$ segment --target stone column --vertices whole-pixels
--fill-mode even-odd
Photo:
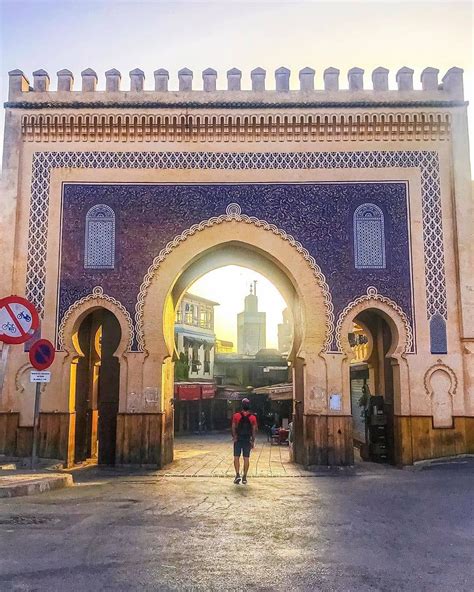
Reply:
[[[178,72],[179,86],[179,91],[192,91],[193,72],[187,68],[183,68]]]
[[[380,91],[389,91],[388,83],[388,79],[389,69],[382,67],[378,67],[372,72],[372,76],[373,90]]]
[[[309,67],[304,67],[306,68],[301,69],[299,73],[300,89],[302,91],[310,91],[314,90],[315,70]]]
[[[472,197],[472,185],[469,152],[469,145],[467,105],[451,110],[452,187],[453,191],[453,213],[455,218],[456,238],[455,246],[457,289],[459,305],[459,312],[458,321],[460,325],[461,343],[461,350],[463,355],[464,385],[464,399],[467,413],[466,424],[467,429],[473,429],[474,422],[474,279],[472,271],[474,267],[474,244],[472,240],[472,229],[474,225],[474,207]],[[450,68],[443,78],[443,90],[454,100],[463,101],[463,71],[459,68]]]
[[[64,91],[68,92],[72,91],[73,87],[74,80],[73,75],[71,71],[67,69],[63,69],[57,72],[57,80],[58,78],[57,87],[57,91]]]
[[[265,91],[265,83],[266,71],[262,68],[258,67],[251,71],[251,75],[252,91]]]
[[[325,70],[323,75],[324,83],[324,89],[328,91],[335,91],[339,90],[339,76],[340,72],[337,68],[330,67]]]
[[[90,68],[87,69],[81,72],[82,80],[82,92],[92,92],[96,90],[97,80],[98,80],[96,72]]]
[[[241,91],[241,80],[242,74],[240,70],[236,68],[233,68],[227,71],[227,84],[228,90],[235,91]]]
[[[203,90],[207,92],[211,92],[216,91],[217,71],[211,68],[208,68],[202,72],[203,80]]]
[[[15,238],[17,233],[19,198],[19,183],[21,176],[19,172],[20,151],[22,146],[21,127],[22,109],[5,109],[3,165],[0,190],[1,198],[0,233],[2,247],[2,254],[0,261],[1,292],[4,295],[17,293],[13,281],[14,276]],[[22,93],[29,91],[29,83],[21,70],[11,70],[9,74],[9,90],[8,101],[22,100]],[[2,397],[9,397],[8,388],[9,377],[7,372],[4,390]]]
[[[130,90],[136,92],[140,92],[144,90],[144,84],[145,74],[141,69],[137,68],[129,72],[130,78]]]
[[[112,69],[105,72],[106,80],[106,92],[116,92],[120,90],[121,74],[117,69]]]
[[[275,72],[276,91],[285,92],[289,91],[290,70],[284,67],[279,67]]]
[[[34,92],[47,92],[49,89],[50,79],[48,74],[45,70],[41,69],[33,72],[34,84]]]

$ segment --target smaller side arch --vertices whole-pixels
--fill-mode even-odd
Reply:
[[[424,385],[426,393],[430,400],[433,420],[433,428],[453,428],[453,398],[456,392],[458,383],[457,378],[453,370],[439,359],[436,363],[427,370],[424,377]]]
[[[340,313],[336,326],[335,338],[337,351],[346,351],[350,350],[350,346],[347,336],[354,318],[361,312],[369,308],[374,308],[379,310],[384,313],[389,324],[394,332],[394,345],[395,351],[390,351],[388,355],[407,353],[413,351],[413,334],[411,325],[404,311],[392,300],[378,293],[376,287],[368,287],[366,295],[361,296],[347,305],[344,310]]]
[[[67,457],[68,464],[88,457],[98,455],[99,463],[113,464],[115,458],[116,436],[118,410],[125,405],[128,380],[128,356],[126,352],[130,350],[133,340],[133,324],[129,313],[119,301],[103,293],[102,287],[96,286],[92,293],[76,301],[64,314],[58,335],[58,342],[63,350],[62,361],[61,386],[62,392],[68,393],[69,431]],[[97,311],[99,318],[109,317],[116,329],[116,339],[107,351],[107,363],[94,355],[93,361],[88,351],[84,350],[80,335],[81,328],[87,317]],[[98,396],[102,377],[107,387],[104,391],[106,395],[102,402]],[[90,352],[98,350],[96,345],[91,345]]]
[[[128,311],[118,300],[104,293],[102,287],[96,286],[90,294],[73,303],[65,313],[61,321],[58,332],[58,349],[63,350],[71,354],[77,351],[77,345],[74,341],[74,336],[83,319],[91,312],[98,307],[108,310],[115,315],[120,325],[121,331],[121,337],[120,342],[114,355],[118,357],[131,350],[133,343],[134,335],[134,331],[132,319]]]

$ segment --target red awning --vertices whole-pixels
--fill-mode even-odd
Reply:
[[[199,385],[185,384],[187,385],[176,385],[175,392],[178,396],[178,400],[199,400],[201,397],[201,386]]]
[[[215,397],[216,388],[214,384],[190,383],[185,384],[175,383],[175,397],[183,401],[189,401],[203,399],[211,399]]]
[[[202,399],[210,399],[214,398],[216,389],[214,385],[202,385],[201,388],[201,393]]]

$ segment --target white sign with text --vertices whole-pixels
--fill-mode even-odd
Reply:
[[[49,383],[51,379],[51,372],[49,371],[40,371],[32,370],[30,373],[30,382],[33,383]]]

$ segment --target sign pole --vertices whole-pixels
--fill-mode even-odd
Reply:
[[[36,382],[35,399],[34,411],[33,436],[32,449],[31,460],[31,469],[34,469],[36,463],[37,447],[37,437],[38,433],[39,413],[40,408],[41,388],[41,382]]]
[[[3,386],[6,373],[6,368],[10,345],[4,342],[1,352],[0,361],[0,399],[3,391]]]

